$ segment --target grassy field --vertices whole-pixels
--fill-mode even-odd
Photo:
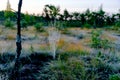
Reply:
[[[46,31],[42,32],[38,32],[31,26],[26,29],[22,29],[22,52],[20,58],[20,66],[19,68],[20,80],[120,80],[120,33],[114,30],[99,29],[76,28],[68,28],[59,32],[61,33],[60,39],[57,43],[56,59],[52,59],[52,57],[50,54],[50,46],[48,38],[48,32]],[[11,29],[3,27],[5,26],[0,26],[0,80],[8,80],[10,73],[14,67],[16,51],[16,45],[15,41],[16,37],[16,29]]]

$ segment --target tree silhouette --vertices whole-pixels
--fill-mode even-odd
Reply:
[[[45,5],[45,6],[47,10],[45,11],[48,11],[49,16],[53,22],[53,26],[55,26],[56,21],[60,11],[60,7],[57,7],[53,5]]]
[[[80,15],[78,12],[74,12],[73,15],[73,16],[75,19],[76,20],[80,20],[79,14]]]
[[[64,20],[66,21],[69,17],[69,11],[68,13],[67,9],[65,9],[63,14],[64,16]]]
[[[21,14],[22,0],[19,0],[18,8],[17,19],[17,32],[16,43],[17,49],[16,50],[17,54],[14,68],[11,75],[10,76],[10,80],[20,80],[19,71],[18,72],[19,66],[19,59],[21,52],[22,47],[21,44],[21,25],[20,24]]]
[[[21,53],[22,46],[21,45],[21,24],[20,26],[21,13],[22,1],[23,0],[19,0],[18,8],[18,12],[17,23],[17,36],[16,41],[17,51],[16,49],[17,53],[17,59],[18,59]]]

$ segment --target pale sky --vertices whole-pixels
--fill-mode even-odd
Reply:
[[[68,11],[72,12],[76,11],[78,12],[82,12],[86,10],[88,8],[93,11],[97,11],[102,3],[103,7],[103,10],[109,13],[113,13],[116,12],[114,13],[118,12],[118,11],[120,8],[120,0],[23,0],[22,12],[26,12],[27,11],[28,13],[32,13],[41,14],[43,10],[44,6],[44,5],[48,4],[52,4],[56,6],[60,6],[61,12],[66,8]],[[9,0],[11,5],[12,9],[17,10],[17,5],[19,0]],[[5,10],[6,8],[6,6],[7,0],[0,0],[0,10]]]

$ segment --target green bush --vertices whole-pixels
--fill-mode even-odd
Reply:
[[[59,30],[63,30],[61,31],[65,30],[66,27],[62,25],[64,24],[60,21],[59,21],[57,23],[56,21],[55,27]]]
[[[27,21],[23,20],[21,22],[21,27],[23,28],[27,28]]]
[[[116,22],[115,26],[120,28],[120,21],[119,21],[117,22]]]
[[[87,23],[82,26],[86,28],[91,28],[91,25]]]
[[[7,19],[4,23],[5,27],[12,28],[13,28],[14,24],[10,19]]]
[[[120,21],[116,22],[116,23],[113,28],[113,30],[120,30]]]
[[[101,36],[102,32],[100,31],[92,31],[92,43],[91,47],[96,48],[108,48],[109,46],[109,40],[105,39],[102,39]]]
[[[43,25],[45,24],[41,23],[36,23],[35,26],[34,26],[37,31],[43,32],[44,30]]]

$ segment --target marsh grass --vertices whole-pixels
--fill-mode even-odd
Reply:
[[[44,80],[48,79],[49,80],[109,80],[109,75],[115,74],[120,72],[118,70],[116,73],[115,69],[114,71],[111,65],[109,65],[111,60],[111,58],[114,63],[117,63],[113,61],[117,58],[113,58],[113,56],[105,55],[103,53],[95,54],[91,54],[87,52],[77,51],[76,52],[72,51],[74,52],[69,52],[59,53],[59,55],[56,60],[49,62],[50,63],[46,65],[41,69],[43,70],[39,72],[36,77],[38,80],[40,79]]]
[[[48,44],[46,37],[49,35],[45,32],[41,32],[41,33],[35,31],[34,28],[31,27],[26,30],[22,30],[22,36],[26,36],[24,37],[28,39],[23,40],[22,47],[23,45],[22,53],[20,57],[20,64],[19,71],[21,80],[114,80],[119,79],[118,77],[120,73],[120,54],[114,48],[106,49],[101,48],[97,49],[95,48],[91,48],[89,45],[90,42],[91,44],[91,33],[89,33],[93,30],[85,29],[82,30],[77,28],[75,29],[67,29],[69,30],[73,30],[72,34],[73,34],[77,35],[79,32],[74,33],[74,31],[79,31],[79,30],[84,32],[85,30],[85,37],[81,39],[74,39],[72,38],[77,38],[74,36],[73,35],[71,40],[71,38],[67,37],[69,36],[69,32],[65,37],[60,38],[60,40],[57,44],[58,46],[56,59],[54,60],[53,61],[52,56],[49,55],[49,42]],[[6,40],[1,39],[0,42],[0,78],[1,76],[7,79],[10,73],[14,66],[15,54],[15,46],[16,46],[13,39],[9,38],[10,39]],[[1,35],[3,35],[3,36],[8,34],[11,36],[15,36],[11,34],[16,34],[16,30],[2,28],[2,32]],[[110,36],[106,33],[103,35],[100,34],[100,37],[104,39],[108,39],[111,41],[117,40],[115,38]],[[9,40],[10,42],[10,43],[8,42]]]

